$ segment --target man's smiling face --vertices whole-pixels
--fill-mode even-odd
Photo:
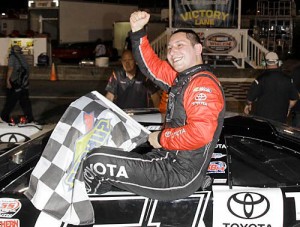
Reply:
[[[168,48],[167,58],[172,67],[178,72],[181,72],[197,64],[196,59],[196,53],[195,48],[192,44],[190,40],[187,38],[186,33],[182,32],[179,32],[172,35],[169,41]]]

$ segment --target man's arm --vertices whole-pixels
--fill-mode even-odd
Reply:
[[[107,92],[105,96],[106,96],[107,99],[113,102],[117,97],[114,95],[117,94],[117,87],[118,85],[116,71],[115,69],[112,73],[112,74],[109,79],[105,89],[106,93]]]
[[[296,104],[297,100],[290,100],[289,103],[289,109],[290,109]]]
[[[6,87],[9,89],[13,88],[12,87],[10,81],[11,76],[13,72],[13,67],[8,67],[7,75],[6,82]]]
[[[289,106],[287,115],[288,117],[290,113],[292,108],[294,108],[292,107],[296,105],[294,104],[296,104],[298,100],[290,100],[289,102]]]
[[[158,108],[160,103],[160,91],[158,91],[156,92],[151,95],[151,99],[153,103],[153,106],[156,108]]]
[[[150,15],[148,13],[139,11],[132,13],[130,20],[132,28],[131,38],[132,44],[132,49],[134,57],[140,69],[144,75],[152,81],[163,90],[168,90],[177,75],[177,73],[167,61],[160,59],[153,49],[147,37],[147,33],[143,27],[149,20]]]
[[[249,90],[248,90],[246,103],[244,109],[244,113],[247,115],[249,115],[252,109],[252,104],[261,94],[262,90],[261,83],[260,79],[255,79],[250,86]]]
[[[252,102],[248,100],[247,99],[244,109],[244,113],[247,115],[249,115],[252,109]]]

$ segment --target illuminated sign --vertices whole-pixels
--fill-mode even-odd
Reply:
[[[228,34],[224,33],[214,33],[216,34],[209,35],[209,36],[205,38],[204,43],[205,48],[210,52],[227,53],[231,51],[236,47],[237,43],[236,39],[232,36]]]
[[[52,0],[54,1],[50,0],[51,1],[43,0],[37,0],[33,1],[28,1],[28,7],[33,8],[45,8],[58,7],[59,5],[59,4],[58,0]]]

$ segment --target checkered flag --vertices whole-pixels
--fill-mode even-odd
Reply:
[[[25,194],[31,201],[36,208],[49,215],[63,222],[75,225],[85,225],[94,223],[94,214],[92,206],[86,191],[85,185],[82,174],[82,161],[90,150],[103,146],[121,149],[125,151],[130,151],[137,146],[147,141],[147,137],[150,132],[130,117],[114,104],[97,92],[93,91],[73,102],[67,109],[53,131],[40,159],[31,175],[29,187]]]

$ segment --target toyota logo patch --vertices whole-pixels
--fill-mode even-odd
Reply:
[[[241,192],[233,195],[228,199],[227,206],[229,211],[235,216],[239,218],[246,219],[254,219],[259,218],[263,216],[269,211],[270,207],[270,203],[268,199],[264,196],[258,193],[252,192]]]

